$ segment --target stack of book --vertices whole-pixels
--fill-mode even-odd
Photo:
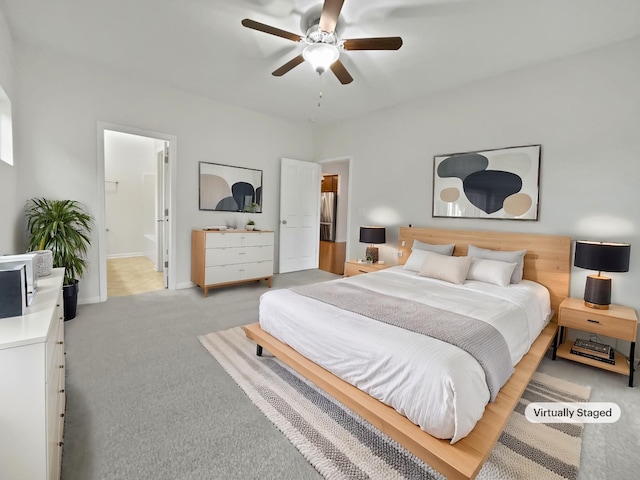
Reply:
[[[615,364],[614,350],[611,346],[578,338],[574,343],[570,351],[573,354],[589,358],[611,364]]]

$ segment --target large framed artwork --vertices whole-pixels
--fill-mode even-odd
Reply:
[[[199,210],[234,212],[241,212],[262,213],[262,180],[263,174],[262,170],[253,169],[213,163],[199,162]]]
[[[529,220],[538,220],[539,200],[539,179],[541,144],[434,156],[433,189],[433,217]]]

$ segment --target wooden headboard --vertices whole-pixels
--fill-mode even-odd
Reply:
[[[431,244],[455,244],[454,256],[463,256],[467,254],[468,244],[472,244],[478,247],[503,251],[528,250],[525,256],[523,277],[541,284],[549,290],[551,299],[551,308],[557,313],[561,302],[569,295],[570,283],[571,255],[571,238],[564,236],[554,236],[535,234],[439,229],[400,227],[398,248],[402,253],[398,260],[401,265],[405,263],[410,254],[414,239]]]

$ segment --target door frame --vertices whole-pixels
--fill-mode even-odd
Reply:
[[[169,204],[169,214],[166,220],[166,227],[169,232],[169,247],[167,251],[169,268],[168,275],[168,289],[176,290],[176,270],[175,266],[176,252],[176,228],[173,219],[176,213],[177,161],[177,136],[169,134],[101,121],[97,121],[97,188],[99,200],[99,210],[96,216],[96,225],[98,229],[98,251],[99,259],[98,264],[100,301],[103,302],[107,300],[106,215],[105,180],[105,156],[104,133],[107,130],[147,137],[169,142],[169,161],[168,178],[165,178],[165,191],[169,191],[169,200],[165,199],[165,204]]]

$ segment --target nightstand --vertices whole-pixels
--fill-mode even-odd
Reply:
[[[566,298],[559,307],[558,324],[560,328],[557,339],[560,344],[553,359],[557,356],[628,376],[629,380],[629,386],[633,387],[635,345],[637,333],[638,319],[635,310],[631,308],[612,304],[608,310],[600,310],[587,307],[582,299],[574,298]],[[618,339],[630,341],[629,360],[619,353],[615,351],[615,365],[570,353],[573,342],[565,340],[567,327],[581,331]]]
[[[345,276],[348,277],[378,271],[392,266],[387,264],[373,263],[359,262],[356,260],[350,260],[345,263]]]

